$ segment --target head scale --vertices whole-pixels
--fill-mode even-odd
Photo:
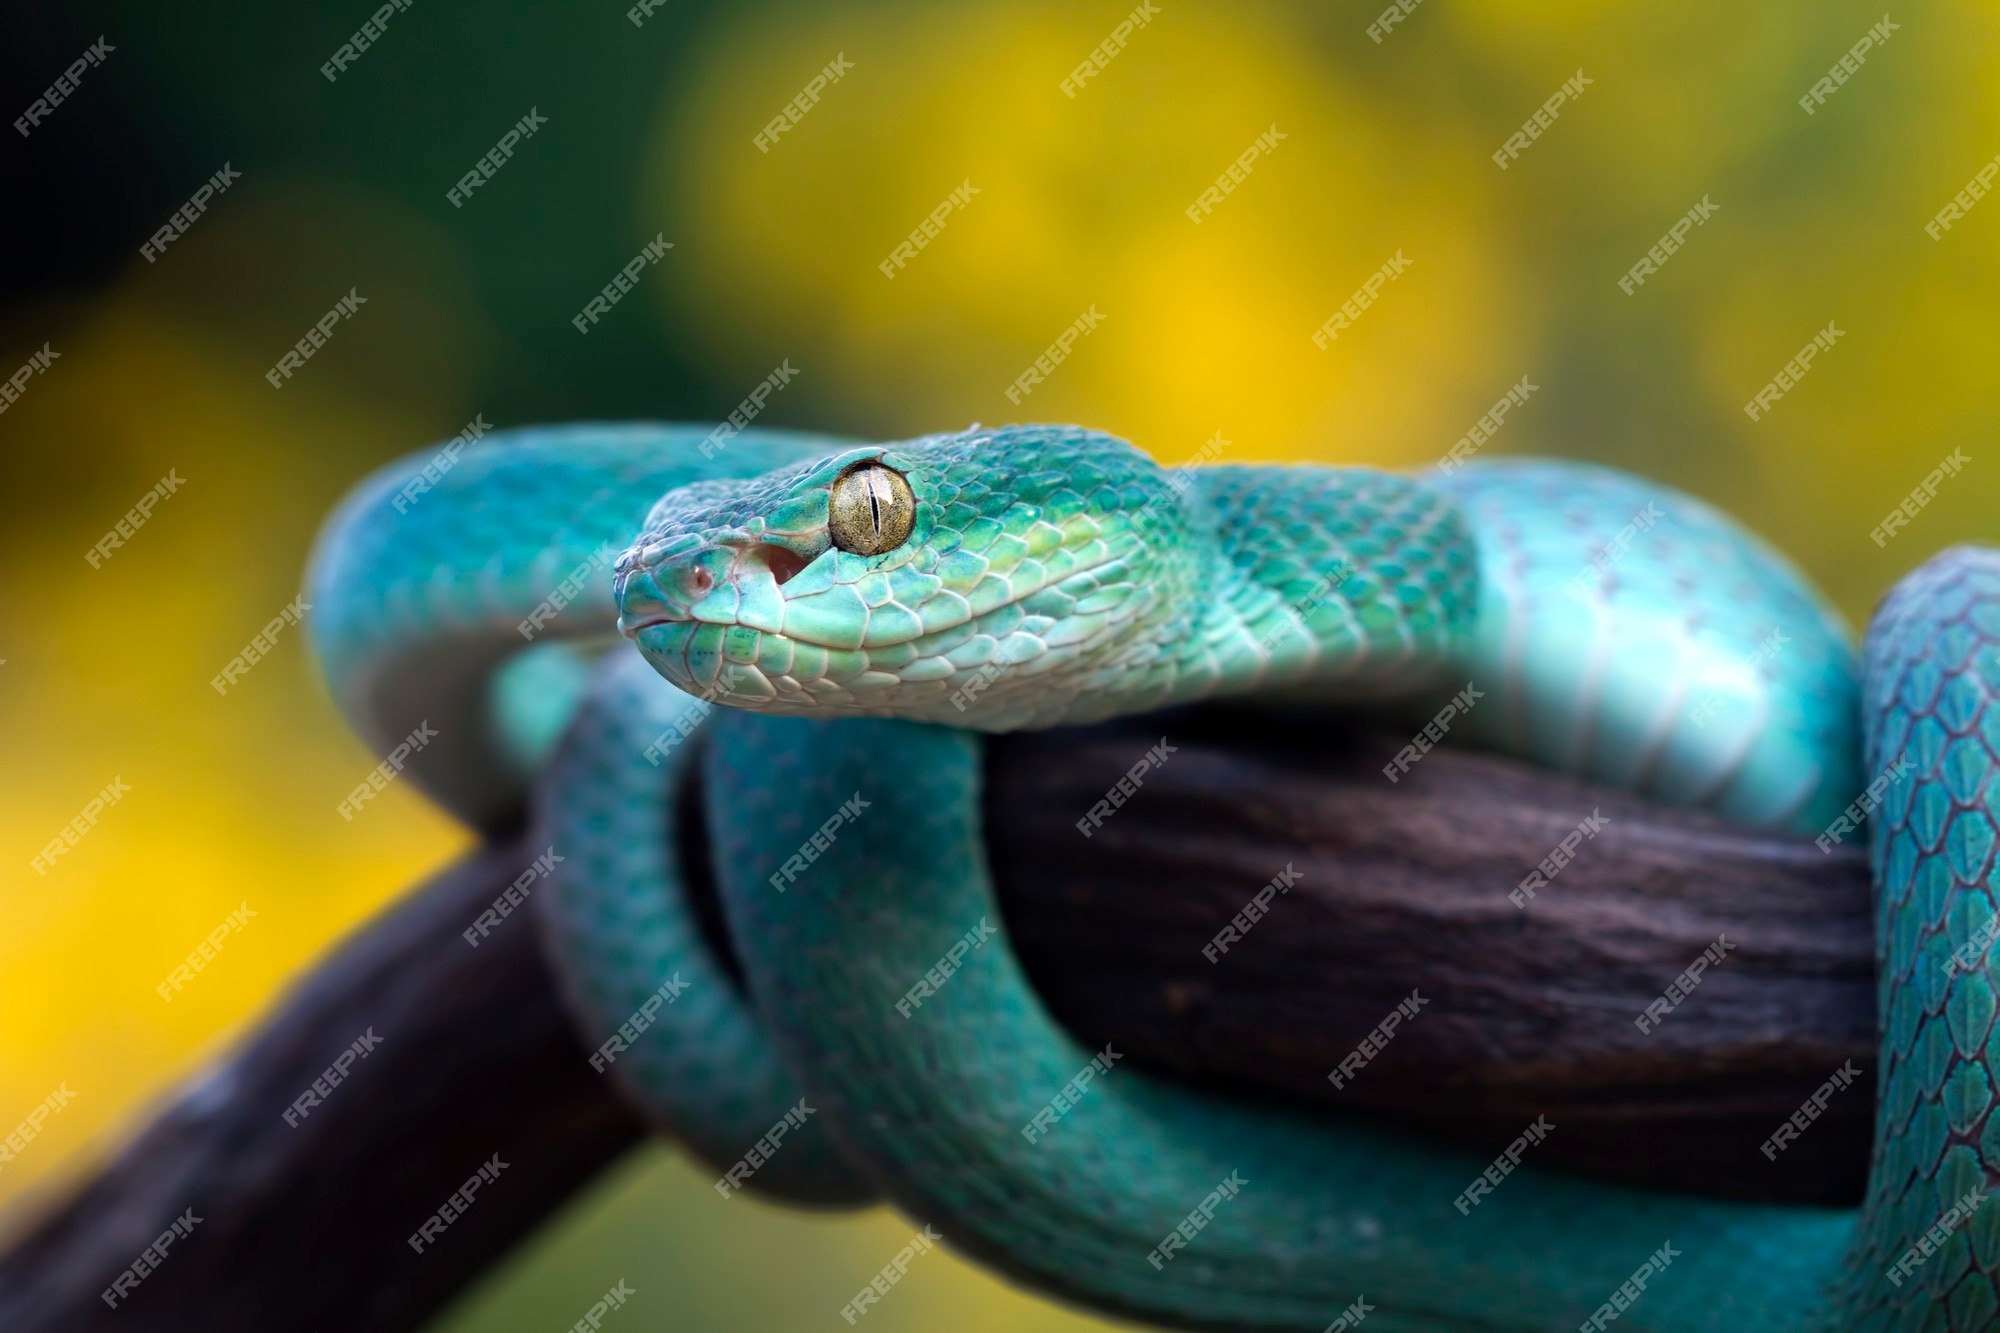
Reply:
[[[655,506],[641,538],[615,564],[619,624],[657,671],[685,691],[736,706],[781,713],[894,715],[991,730],[1048,724],[1085,710],[1092,685],[1140,668],[1197,578],[1186,505],[1152,462],[1122,440],[1074,428],[1029,425],[857,447],[748,480],[700,482],[672,491]]]

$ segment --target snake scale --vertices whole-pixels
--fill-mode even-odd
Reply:
[[[1226,466],[1167,472],[1125,442],[1073,427],[1013,426],[886,443],[659,425],[579,425],[504,433],[468,451],[413,456],[360,483],[322,532],[308,577],[315,653],[341,710],[378,754],[421,726],[435,734],[407,776],[464,821],[493,830],[530,802],[562,862],[536,900],[587,1041],[657,1124],[721,1169],[744,1155],[806,1093],[820,1114],[739,1179],[778,1198],[830,1205],[886,1196],[962,1251],[1053,1295],[1157,1325],[1207,1329],[1534,1330],[1977,1329],[2000,1321],[2000,1210],[1981,1207],[1999,1155],[1989,879],[2000,785],[2000,556],[1947,551],[1890,594],[1858,655],[1841,621],[1786,560],[1704,502],[1631,476],[1575,463],[1510,458],[1409,477],[1364,468]],[[1047,1014],[1001,934],[974,949],[919,1007],[897,1002],[995,908],[979,820],[980,732],[1063,725],[1222,697],[1286,709],[1356,703],[1422,721],[1468,690],[1450,737],[1772,830],[1820,833],[1870,791],[1882,1042],[1872,1182],[1859,1212],[1718,1202],[1611,1186],[1525,1164],[1466,1216],[1452,1202],[1487,1159],[1383,1125],[1257,1106],[1118,1066],[1037,1135],[1022,1131],[1094,1057]],[[679,865],[692,845],[713,858],[727,947],[681,894]],[[694,764],[705,765],[704,842],[671,797]]]

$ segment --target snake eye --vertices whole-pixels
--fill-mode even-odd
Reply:
[[[915,498],[905,476],[870,459],[843,473],[832,485],[829,507],[829,528],[834,546],[846,552],[870,556],[896,549],[908,539],[914,525]]]

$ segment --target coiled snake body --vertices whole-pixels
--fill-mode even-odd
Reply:
[[[1224,467],[1169,474],[1123,442],[1074,428],[1008,426],[880,446],[754,430],[723,440],[695,427],[581,426],[509,433],[462,455],[415,456],[363,482],[328,523],[309,574],[314,649],[345,715],[379,753],[425,723],[438,737],[410,764],[410,778],[473,825],[495,827],[530,793],[562,861],[541,903],[590,1045],[626,1028],[609,1072],[670,1132],[719,1167],[737,1161],[806,1092],[825,1116],[763,1160],[746,1183],[794,1201],[836,1203],[886,1194],[960,1248],[1057,1295],[1156,1323],[1202,1329],[1321,1329],[1365,1297],[1370,1329],[1980,1329],[1995,1325],[2000,1224],[1981,1202],[2000,1138],[1991,1109],[1994,999],[1983,953],[1954,981],[1947,960],[1986,926],[2000,734],[2000,558],[1956,550],[1905,582],[1879,612],[1861,669],[1840,622],[1785,560],[1700,501],[1615,471],[1558,462],[1496,461],[1418,480],[1359,468]],[[976,947],[919,1007],[897,1001],[994,908],[978,819],[979,731],[1058,725],[1230,695],[1287,707],[1367,700],[1422,721],[1469,689],[1451,737],[1758,825],[1816,834],[1887,771],[1868,836],[1876,869],[1883,1039],[1877,1142],[1867,1205],[1860,1213],[1713,1202],[1615,1187],[1525,1165],[1468,1217],[1451,1202],[1486,1159],[1375,1125],[1248,1106],[1119,1067],[1038,1136],[1022,1130],[1094,1056],[1048,1016],[1001,936]],[[680,893],[673,791],[689,763],[706,763],[706,822],[739,983]]]

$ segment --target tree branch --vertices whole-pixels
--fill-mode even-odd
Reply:
[[[990,747],[987,824],[1006,926],[1056,1014],[1085,1040],[1196,1081],[1366,1111],[1497,1149],[1538,1114],[1563,1128],[1536,1151],[1538,1165],[1569,1163],[1613,1178],[1746,1197],[1847,1203],[1866,1173],[1871,1095],[1855,1088],[1773,1163],[1756,1146],[1846,1059],[1873,1072],[1873,971],[1865,864],[1857,852],[1748,833],[1494,758],[1439,749],[1393,786],[1378,769],[1403,738],[1364,730],[1331,742],[1322,730],[1213,712],[998,739]],[[321,1331],[413,1329],[643,1134],[572,1031],[525,911],[472,948],[459,935],[539,848],[517,838],[446,870],[338,948],[280,1002],[242,1046],[184,1087],[93,1179],[33,1213],[19,1212],[0,1269],[0,1326],[14,1331],[261,1330],[310,1320]],[[1523,910],[1507,893],[1593,810],[1609,821]],[[1074,825],[1164,732],[1175,750],[1088,839]],[[1343,1089],[1325,1078],[1412,989],[1427,1004]],[[1632,1021],[1719,935],[1735,947],[1650,1034]],[[420,1254],[408,1237],[496,1153],[506,1169]],[[101,1296],[188,1209],[201,1222],[112,1307]],[[301,1116],[294,1101],[369,1032],[381,1041]],[[1297,880],[1224,949],[1214,939],[1288,865]]]

